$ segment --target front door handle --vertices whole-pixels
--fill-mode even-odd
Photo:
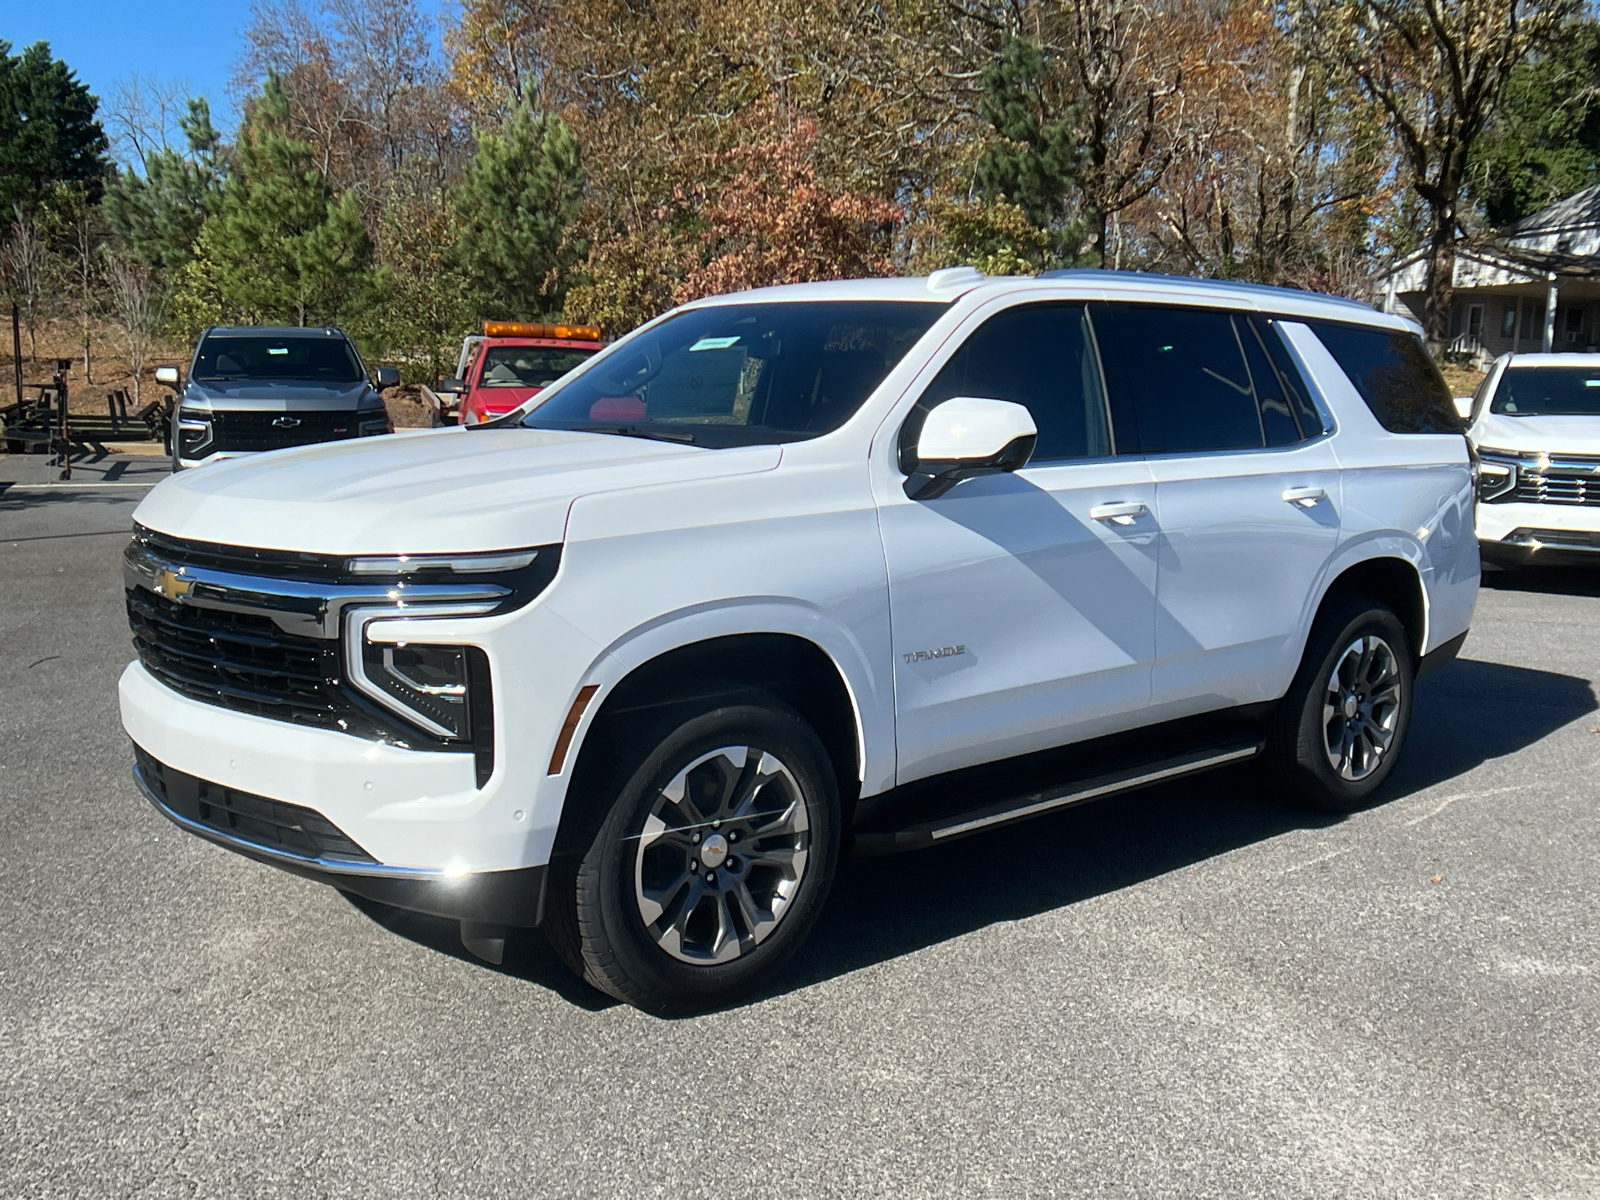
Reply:
[[[1326,499],[1326,491],[1320,487],[1298,486],[1285,489],[1282,493],[1282,498],[1285,502],[1308,508],[1312,507],[1320,501]]]
[[[1133,524],[1136,519],[1149,513],[1146,504],[1139,502],[1113,502],[1094,506],[1089,511],[1089,517],[1094,520],[1125,526]]]

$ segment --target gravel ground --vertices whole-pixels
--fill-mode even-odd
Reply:
[[[1319,820],[1272,805],[1242,773],[1184,782],[908,857],[848,862],[819,930],[767,996],[725,1013],[667,1022],[613,1004],[566,976],[535,934],[513,941],[502,969],[469,958],[448,923],[365,906],[178,833],[135,793],[114,683],[130,656],[116,564],[138,489],[7,487],[0,473],[0,848],[0,1193],[18,1196],[771,1196],[1482,1197],[1600,1195],[1600,929],[1594,784],[1600,741],[1593,681],[1600,672],[1600,586],[1585,577],[1503,577],[1484,593],[1463,659],[1422,684],[1409,748],[1379,807],[1343,820]]]

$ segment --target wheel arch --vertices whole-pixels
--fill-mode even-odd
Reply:
[[[835,769],[846,828],[861,787],[864,760],[869,751],[864,712],[855,689],[833,654],[814,640],[792,632],[758,631],[720,634],[677,645],[638,662],[607,689],[575,751],[571,777],[553,847],[553,855],[579,852],[604,816],[601,805],[591,802],[613,779],[618,754],[625,752],[627,728],[675,706],[723,694],[731,700],[756,691],[775,695],[797,711],[816,731]]]
[[[1419,569],[1411,559],[1400,554],[1384,553],[1361,559],[1345,566],[1332,578],[1319,600],[1312,624],[1332,602],[1351,595],[1365,595],[1381,602],[1393,610],[1411,641],[1414,663],[1420,663],[1425,652],[1428,629],[1428,597]]]

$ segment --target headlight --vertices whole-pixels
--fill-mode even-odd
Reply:
[[[473,737],[469,697],[471,678],[466,647],[442,645],[364,643],[362,667],[365,681],[384,693],[386,703],[433,733],[455,740],[468,741]]]
[[[213,440],[213,429],[210,413],[203,410],[180,408],[177,417],[177,436],[179,457],[191,458],[201,456]]]
[[[358,425],[357,437],[363,437],[393,433],[393,426],[385,414],[380,416],[363,418]]]
[[[1522,464],[1520,456],[1512,452],[1480,449],[1477,467],[1478,497],[1480,501],[1490,502],[1507,496],[1516,489]]]

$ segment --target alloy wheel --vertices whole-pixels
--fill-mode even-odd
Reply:
[[[1375,635],[1364,635],[1351,642],[1338,657],[1328,681],[1323,704],[1324,745],[1330,763],[1341,778],[1351,782],[1363,780],[1379,767],[1394,740],[1401,709],[1402,680],[1397,656],[1387,641]]]
[[[777,928],[792,905],[806,870],[812,838],[805,798],[791,771],[775,755],[756,747],[732,745],[705,754],[679,771],[655,798],[638,838],[634,874],[636,903],[647,932],[661,949],[679,961],[699,965],[723,964],[750,952]]]

